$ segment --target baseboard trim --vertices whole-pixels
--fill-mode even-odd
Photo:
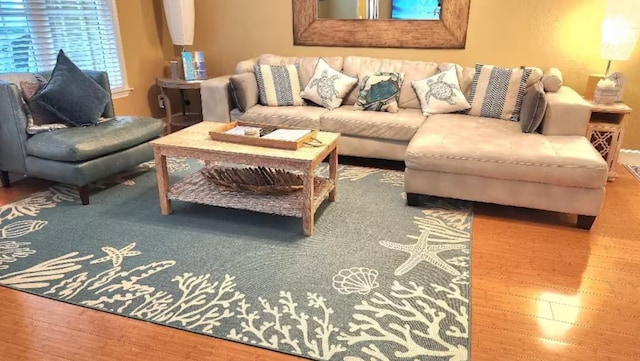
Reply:
[[[630,149],[621,149],[620,154],[618,159],[618,163],[626,164],[639,165],[640,165],[640,150]]]

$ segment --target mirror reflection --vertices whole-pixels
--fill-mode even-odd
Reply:
[[[317,0],[318,4],[318,18],[333,19],[387,19],[410,20],[440,20],[441,0]]]

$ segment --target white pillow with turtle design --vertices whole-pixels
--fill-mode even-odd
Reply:
[[[425,79],[413,81],[412,85],[420,102],[422,113],[427,116],[433,114],[444,113],[448,113],[465,110],[471,107],[460,87],[455,67],[452,66],[447,70]]]
[[[344,98],[354,85],[355,85],[359,79],[345,75],[334,69],[321,57],[317,63],[315,69],[314,74],[305,88],[300,94],[302,98],[307,99],[330,110],[340,107]]]

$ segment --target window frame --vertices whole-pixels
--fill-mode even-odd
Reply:
[[[127,97],[134,90],[129,85],[125,61],[124,54],[124,50],[123,46],[118,13],[116,2],[116,0],[110,0],[110,4],[112,15],[112,19],[114,27],[114,31],[116,38],[116,43],[118,47],[118,60],[122,74],[121,75],[123,83],[122,87],[120,89],[112,90],[112,99],[117,99]]]
[[[116,49],[117,59],[100,57],[93,59],[103,59],[107,60],[112,64],[109,68],[120,72],[119,77],[119,86],[111,88],[112,99],[122,98],[127,96],[134,90],[129,86],[121,31],[116,0],[101,0],[90,2],[103,9],[108,9],[110,16],[105,12],[96,13],[107,25],[110,21],[113,32],[113,38],[109,42],[114,45]],[[36,69],[47,69],[51,64],[47,66],[48,52],[42,53],[43,46],[47,49],[47,38],[45,34],[34,38],[34,47],[33,49]],[[34,31],[43,27],[41,22],[35,29],[33,25],[34,16],[39,18],[37,14],[33,12],[35,4],[30,0],[23,0],[17,3],[22,4],[27,23],[25,28]],[[9,72],[22,70],[11,70],[11,65],[9,65]],[[10,53],[8,60],[15,56]],[[46,22],[48,18],[40,19]],[[86,10],[90,12],[90,5]],[[45,23],[44,28],[48,27]],[[64,40],[64,32],[62,35]],[[113,66],[117,64],[117,68]]]

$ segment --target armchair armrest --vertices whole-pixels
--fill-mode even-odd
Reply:
[[[566,86],[562,86],[558,92],[550,92],[546,93],[548,104],[542,124],[542,134],[547,135],[576,135],[585,136],[587,127],[591,114],[591,106],[579,94],[572,89]]]
[[[232,99],[231,93],[231,89],[229,80],[232,75],[226,75],[224,76],[208,79],[201,83],[201,99],[203,115],[203,119],[207,121],[226,122],[231,122],[230,112],[235,106]]]
[[[26,147],[25,143],[27,138],[26,128],[27,126],[27,119],[25,111],[23,107],[25,106],[21,98],[20,89],[13,83],[0,80],[0,170],[25,174],[26,170],[25,160],[26,154]]]

